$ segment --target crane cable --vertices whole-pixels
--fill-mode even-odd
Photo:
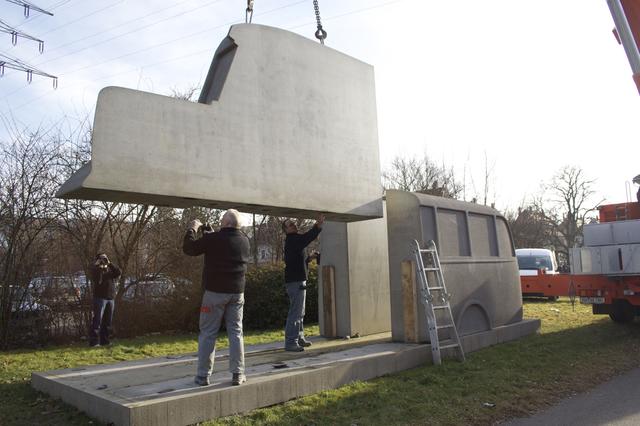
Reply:
[[[245,11],[245,23],[252,23],[253,12],[254,0],[247,0],[247,7]]]
[[[327,36],[327,32],[323,29],[321,22],[320,13],[318,4],[318,0],[313,0],[314,9],[317,23],[317,31],[315,32],[315,36],[320,42],[320,43],[324,45],[324,40],[325,40]]]
[[[314,35],[320,42],[320,43],[324,45],[324,41],[327,37],[327,32],[323,28],[321,21],[320,13],[319,9],[318,0],[313,0],[314,9],[317,25],[317,29]],[[245,23],[252,23],[252,19],[254,10],[254,0],[247,0],[247,6],[245,10]]]

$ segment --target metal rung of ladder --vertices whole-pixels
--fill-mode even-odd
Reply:
[[[440,346],[441,351],[442,350],[446,349],[459,347],[460,345],[456,343],[453,344],[445,345]]]
[[[436,329],[441,330],[439,329],[444,329],[454,327],[453,323],[448,325],[436,326]]]
[[[426,249],[422,249],[418,241],[414,239],[413,244],[413,250],[415,257],[418,275],[418,279],[423,302],[425,309],[427,324],[431,345],[433,361],[435,365],[441,365],[441,350],[453,348],[458,348],[459,360],[464,361],[465,357],[464,353],[453,317],[445,284],[441,266],[436,246],[433,240],[428,242]],[[437,310],[445,310],[443,314],[447,315],[446,321],[448,324],[439,326],[435,312]],[[430,286],[427,277],[427,272],[434,272],[436,281],[434,286]],[[450,329],[449,336],[440,340],[439,330]],[[436,299],[444,304],[434,305],[434,296],[430,292],[436,290],[438,291]],[[426,268],[423,253],[427,259],[428,266]],[[448,343],[442,344],[443,341],[451,341],[454,343]]]

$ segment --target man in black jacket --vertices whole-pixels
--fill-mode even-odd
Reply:
[[[232,375],[232,385],[239,385],[246,381],[244,363],[244,352],[242,323],[244,299],[245,275],[250,256],[250,246],[248,237],[240,231],[240,219],[238,210],[228,209],[221,218],[221,228],[219,232],[204,232],[201,238],[197,238],[197,233],[202,224],[198,219],[190,223],[183,241],[183,250],[185,254],[192,256],[204,255],[203,284],[205,289],[200,310],[200,332],[198,346],[198,365],[195,383],[203,386],[209,384],[215,356],[215,345],[221,323],[224,318],[229,341],[229,368]]]
[[[90,277],[93,284],[93,316],[92,325],[90,330],[89,343],[91,347],[106,346],[110,344],[109,337],[112,321],[114,309],[115,281],[121,274],[120,269],[110,262],[106,254],[103,253],[96,255],[94,262],[90,267]]]
[[[308,272],[307,261],[304,250],[320,233],[325,216],[320,215],[312,228],[304,234],[299,234],[297,226],[292,220],[285,220],[282,225],[283,230],[286,234],[284,249],[285,271],[285,284],[290,303],[285,329],[285,351],[301,352],[312,343],[304,339],[303,319],[305,311],[306,283]]]

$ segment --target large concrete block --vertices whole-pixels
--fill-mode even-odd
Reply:
[[[234,25],[215,54],[199,103],[129,89],[110,87],[103,89],[98,98],[93,132],[92,159],[63,185],[57,195],[63,197],[187,207],[197,205],[216,208],[234,207],[243,211],[284,216],[311,217],[322,211],[332,221],[353,221],[382,217],[382,207],[374,77],[372,66],[289,31],[253,24]]]

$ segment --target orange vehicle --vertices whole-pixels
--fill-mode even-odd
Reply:
[[[521,275],[520,278],[522,293],[523,297],[544,297],[550,300],[556,300],[561,296],[575,296],[575,285],[572,286],[572,275],[561,273],[551,274],[543,269],[539,269],[535,275]]]
[[[571,273],[556,273],[557,266],[547,259],[549,250],[535,249],[520,249],[515,252],[519,257],[521,286],[523,296],[545,297],[553,300],[560,296],[579,297],[582,304],[592,304],[593,314],[608,314],[615,322],[628,322],[633,320],[636,315],[640,315],[640,202],[604,205],[599,208],[599,222],[585,225],[583,229],[584,239],[584,247],[571,249]],[[640,183],[640,175],[634,179],[634,183]],[[527,254],[529,258],[521,257]]]
[[[572,269],[574,280],[578,282],[576,291],[581,303],[592,304],[593,314],[608,314],[615,322],[628,322],[633,320],[636,315],[640,315],[640,202],[605,205],[599,208],[600,223],[585,225],[583,229],[584,237],[584,247],[572,249],[571,254]],[[634,183],[640,183],[640,175],[634,179]]]
[[[558,272],[558,266],[554,252],[548,249],[534,248],[522,248],[515,251],[519,267],[519,271],[522,293],[523,297],[545,297],[551,300],[555,300],[560,296],[568,296],[570,293],[570,281],[567,276],[569,274],[562,274]]]

